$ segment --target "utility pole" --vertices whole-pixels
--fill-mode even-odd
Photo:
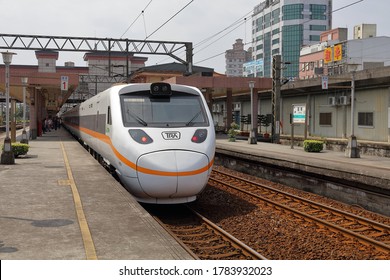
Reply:
[[[248,143],[251,144],[257,144],[257,124],[255,127],[255,118],[257,118],[257,109],[254,109],[258,107],[253,103],[258,101],[256,97],[256,101],[255,101],[253,89],[254,89],[255,83],[254,81],[249,81],[250,92],[251,96],[251,126],[250,135],[248,139]]]
[[[281,55],[273,55],[272,72],[272,95],[271,99],[272,105],[272,117],[273,115],[272,124],[272,143],[280,143],[280,112],[281,78]]]

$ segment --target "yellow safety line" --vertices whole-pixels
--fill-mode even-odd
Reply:
[[[64,161],[66,166],[68,177],[72,192],[75,207],[80,228],[84,245],[87,260],[97,260],[97,257],[95,248],[91,233],[86,219],[82,205],[81,199],[76,185],[73,176],[68,159],[63,143],[61,141],[61,146],[63,154]]]

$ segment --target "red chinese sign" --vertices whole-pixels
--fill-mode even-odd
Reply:
[[[329,63],[332,62],[332,48],[326,48],[324,52],[324,61],[325,63]]]
[[[340,43],[339,45],[335,45],[334,48],[334,61],[340,61],[342,58],[342,46]]]

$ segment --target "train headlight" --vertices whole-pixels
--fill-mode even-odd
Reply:
[[[205,129],[197,129],[191,139],[192,142],[197,143],[201,143],[205,141],[207,137],[207,130]]]
[[[131,129],[130,128],[129,133],[132,138],[132,139],[138,143],[143,144],[149,144],[153,142],[153,140],[147,133],[140,129]]]
[[[157,97],[169,97],[172,95],[171,86],[171,85],[167,83],[163,83],[159,82],[161,83],[155,83],[151,84],[150,91],[151,95]]]

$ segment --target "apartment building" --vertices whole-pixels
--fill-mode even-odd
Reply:
[[[252,60],[262,62],[257,64],[263,66],[258,68],[256,76],[261,77],[271,77],[272,69],[272,55],[280,54],[283,62],[289,62],[284,71],[284,76],[290,78],[298,77],[300,68],[299,63],[300,51],[302,46],[313,45],[319,43],[321,33],[327,30],[331,29],[332,23],[331,13],[332,9],[332,0],[265,0],[255,7],[252,17]]]

